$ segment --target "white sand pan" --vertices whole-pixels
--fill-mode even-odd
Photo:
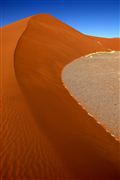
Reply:
[[[77,102],[83,106],[91,116],[94,116],[97,121],[103,125],[106,129],[108,131],[114,136],[119,139],[120,139],[120,52],[110,51],[112,52],[104,52],[93,54],[91,54],[87,56],[79,58],[68,65],[63,69],[62,75],[62,79],[70,94],[75,98]]]

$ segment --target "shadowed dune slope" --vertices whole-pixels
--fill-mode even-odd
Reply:
[[[15,70],[17,79],[28,104],[39,132],[42,130],[47,137],[62,161],[63,159],[66,166],[72,174],[73,179],[96,179],[94,180],[103,179],[119,179],[120,175],[120,147],[118,142],[108,133],[101,126],[96,123],[96,120],[89,116],[86,111],[82,109],[70,95],[63,85],[61,78],[61,72],[64,66],[76,58],[93,52],[102,51],[106,51],[109,49],[115,50],[120,49],[116,43],[116,39],[104,39],[105,47],[96,41],[103,41],[102,38],[90,37],[78,32],[72,28],[66,25],[50,15],[38,15],[31,18],[26,29],[18,42],[15,53]]]
[[[1,86],[1,92],[0,90],[2,101],[2,111],[0,121],[0,175],[1,179],[11,180],[26,179],[28,180],[33,179],[49,179],[51,180],[66,177],[67,172],[67,168],[65,168],[59,157],[55,151],[55,150],[46,136],[42,131],[42,129],[37,126],[35,121],[29,109],[22,93],[16,80],[14,69],[14,53],[17,42],[20,37],[27,26],[29,19],[30,18],[23,20],[13,24],[5,27],[1,29],[2,33],[2,48],[1,46],[2,54],[2,58],[0,62],[1,64],[0,78]]]

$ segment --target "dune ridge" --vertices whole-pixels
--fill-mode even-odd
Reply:
[[[95,179],[99,180],[106,179],[119,179],[120,175],[119,171],[120,169],[119,162],[120,164],[120,144],[108,133],[106,133],[104,129],[96,123],[95,119],[89,116],[85,110],[83,110],[69,94],[65,88],[61,80],[61,72],[64,66],[76,58],[93,52],[102,51],[110,49],[115,50],[119,49],[114,39],[110,39],[111,45],[106,47],[101,46],[98,42],[99,38],[86,36],[61,22],[52,16],[50,15],[39,15],[30,18],[27,24],[19,22],[12,25],[10,31],[9,26],[5,28],[6,33],[3,42],[5,51],[7,47],[7,56],[5,52],[3,53],[4,64],[3,68],[4,72],[3,84],[4,94],[3,102],[4,104],[1,133],[2,135],[2,146],[1,151],[2,157],[1,170],[3,178],[10,179],[22,178],[23,179],[51,179],[78,179],[91,180]],[[23,29],[20,29],[18,25],[22,25]],[[105,43],[109,40],[104,39]],[[10,44],[7,43],[9,39]],[[20,32],[17,34],[14,32]]]
[[[29,19],[25,19],[25,20],[15,23],[2,29],[2,60],[1,64],[2,70],[1,76],[2,88],[1,86],[2,109],[0,125],[0,131],[1,143],[0,152],[1,156],[0,165],[0,175],[1,179],[16,179],[14,180],[21,179],[56,179],[61,177],[66,177],[67,173],[67,168],[65,168],[63,164],[57,155],[55,151],[45,134],[40,130],[39,130],[29,109],[25,99],[17,82],[14,70],[14,52],[18,41],[23,32],[27,27]]]

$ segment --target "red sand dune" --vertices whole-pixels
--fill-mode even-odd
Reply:
[[[105,49],[114,50],[119,51],[120,49],[120,38],[114,38],[110,39],[108,38],[104,38],[98,37],[100,38],[94,37],[90,37],[93,38],[101,43]]]
[[[47,179],[51,180],[54,179],[77,179],[84,180],[119,179],[120,175],[120,143],[118,142],[108,133],[101,126],[96,123],[96,120],[89,116],[76,102],[69,94],[61,82],[61,71],[65,65],[76,58],[92,52],[108,50],[108,49],[117,50],[120,48],[116,41],[120,41],[117,39],[110,39],[91,37],[80,33],[51,16],[49,15],[39,15],[2,28],[2,102],[1,135],[1,174],[3,179],[38,179],[42,180]],[[97,41],[99,41],[104,44],[103,48]]]

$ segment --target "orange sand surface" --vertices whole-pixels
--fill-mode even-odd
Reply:
[[[110,134],[106,132],[104,128],[97,124],[95,119],[89,116],[85,110],[71,97],[61,81],[61,72],[64,66],[76,58],[93,52],[103,51],[108,49],[119,50],[119,39],[110,39],[90,37],[78,32],[50,15],[39,15],[26,19],[5,27],[1,29],[2,33],[2,43],[1,80],[1,94],[2,100],[1,107],[1,124],[0,133],[1,145],[0,149],[1,157],[0,169],[2,179],[26,179],[55,180],[59,179],[64,180],[75,179],[86,180],[119,179],[120,175],[120,143],[113,138]],[[97,41],[101,41],[105,46],[101,46]]]

